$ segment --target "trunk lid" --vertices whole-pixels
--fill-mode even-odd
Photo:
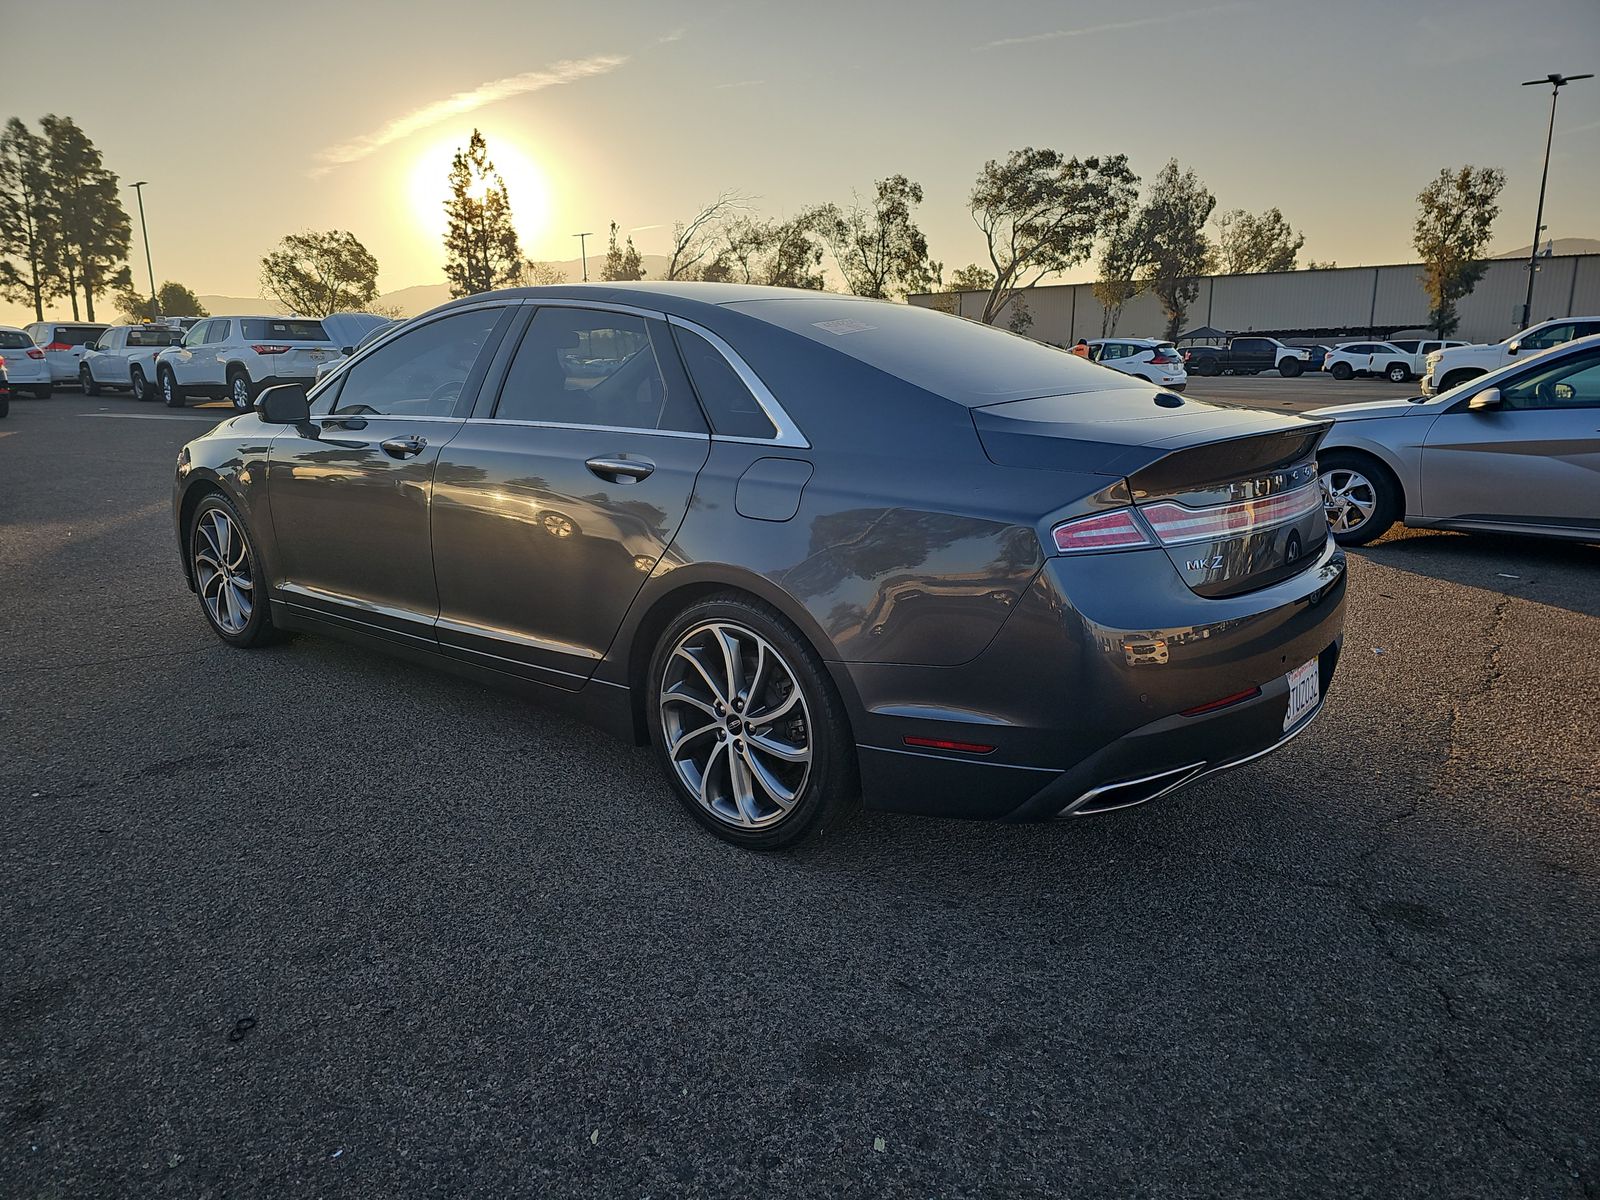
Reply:
[[[1203,597],[1226,597],[1266,586],[1303,571],[1317,560],[1328,534],[1316,477],[1314,454],[1331,421],[1217,406],[1141,390],[1045,397],[972,409],[975,428],[987,456],[999,465],[1093,473],[1125,479],[1136,510],[1190,588]]]

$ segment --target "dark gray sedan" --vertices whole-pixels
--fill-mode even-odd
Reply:
[[[282,386],[182,450],[173,500],[184,569],[212,629],[232,646],[257,646],[288,629],[329,634],[496,682],[560,705],[628,739],[651,742],[685,808],[716,834],[748,847],[779,847],[815,832],[860,796],[873,807],[949,816],[1036,819],[1126,808],[1277,748],[1317,716],[1339,653],[1347,571],[1325,523],[1314,458],[1328,422],[1208,406],[1008,333],[915,307],[782,289],[650,283],[525,289],[468,297],[392,329],[310,393]]]

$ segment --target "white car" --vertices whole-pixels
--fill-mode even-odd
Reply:
[[[1575,339],[1600,333],[1600,316],[1554,318],[1532,326],[1499,343],[1484,345],[1464,345],[1437,351],[1428,355],[1422,381],[1422,393],[1431,396],[1447,391],[1470,379],[1509,364],[1520,354],[1536,353]]]
[[[79,365],[79,385],[87,395],[98,395],[102,388],[131,391],[134,400],[154,399],[155,393],[157,356],[164,349],[178,344],[184,335],[182,330],[165,324],[148,323],[136,325],[115,326],[105,331],[96,342],[87,347]]]
[[[4,363],[12,392],[29,391],[37,398],[44,399],[51,395],[53,382],[45,351],[36,345],[32,337],[21,328],[0,326],[0,362]]]
[[[1143,338],[1105,338],[1088,340],[1091,360],[1117,371],[1143,378],[1163,388],[1180,392],[1185,389],[1188,376],[1179,353],[1172,342]]]
[[[108,326],[102,323],[68,322],[37,322],[27,326],[26,331],[36,345],[44,351],[53,383],[76,383],[79,377],[78,369],[85,347],[98,339]]]
[[[1409,381],[1416,374],[1414,358],[1392,342],[1368,342],[1339,343],[1325,357],[1321,369],[1339,380],[1348,380],[1357,376],[1381,376],[1397,383]]]
[[[318,319],[268,316],[230,316],[204,319],[191,328],[179,344],[162,351],[157,360],[157,387],[167,407],[183,407],[191,395],[229,399],[237,411],[249,411],[259,390],[281,383],[298,383],[309,387],[315,380],[319,366],[338,358],[340,352]]]

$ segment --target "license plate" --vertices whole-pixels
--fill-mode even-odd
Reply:
[[[1319,659],[1314,658],[1287,674],[1289,690],[1288,705],[1282,728],[1287,732],[1318,705],[1320,697]]]
[[[312,350],[304,352],[310,357],[312,361],[320,362],[326,360],[329,356],[331,352],[319,350]]]

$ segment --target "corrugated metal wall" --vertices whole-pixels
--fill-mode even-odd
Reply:
[[[1334,328],[1361,337],[1369,326],[1423,328],[1429,308],[1417,264],[1202,278],[1185,327],[1207,325],[1235,332]],[[1494,260],[1472,293],[1458,305],[1461,321],[1456,336],[1475,341],[1497,341],[1515,332],[1526,285],[1526,262],[1519,260]],[[1033,323],[1025,330],[1031,337],[1063,345],[1102,335],[1104,311],[1089,284],[1037,286],[1023,300]],[[1600,255],[1556,256],[1542,261],[1535,288],[1534,321],[1569,315],[1600,315]],[[1115,331],[1126,336],[1160,336],[1166,324],[1158,301],[1146,293],[1125,304]],[[962,316],[979,319],[986,294],[969,291],[954,297]],[[947,307],[952,297],[911,296],[912,304]],[[998,324],[1007,325],[1014,311],[1010,305]]]

